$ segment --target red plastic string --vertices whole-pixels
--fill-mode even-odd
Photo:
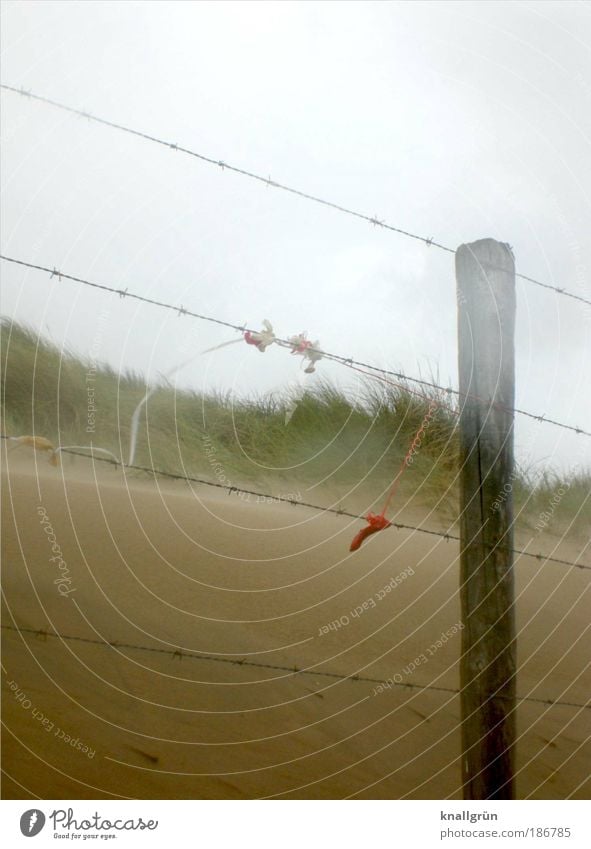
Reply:
[[[260,339],[255,338],[251,332],[251,331],[247,330],[244,334],[244,338],[247,344],[256,346],[260,350],[261,343]]]
[[[395,493],[401,476],[410,463],[410,459],[413,453],[414,449],[420,445],[420,436],[425,427],[425,423],[432,417],[439,406],[436,402],[432,401],[430,404],[429,411],[422,421],[420,426],[412,440],[402,463],[400,469],[393,482],[389,493],[386,499],[382,513],[384,516]]]
[[[359,531],[351,543],[350,547],[350,551],[354,551],[358,550],[365,539],[372,534],[385,528],[390,526],[391,524],[382,514],[377,515],[370,512],[366,517],[368,524],[368,526]]]
[[[390,504],[395,493],[400,479],[403,473],[410,463],[410,459],[415,449],[420,443],[420,437],[422,432],[424,432],[426,424],[439,407],[444,406],[432,400],[431,399],[428,413],[423,419],[420,426],[412,440],[399,470],[392,484],[389,492],[387,496],[381,513],[377,515],[370,512],[367,517],[368,526],[364,528],[356,535],[351,544],[350,551],[354,551],[359,549],[366,538],[374,533],[391,525],[391,523],[385,518],[385,514]],[[393,383],[382,376],[375,375],[376,379],[380,379],[387,383]]]
[[[312,346],[312,342],[308,340],[303,339],[298,345],[294,346],[291,352],[293,354],[303,354],[308,349]]]

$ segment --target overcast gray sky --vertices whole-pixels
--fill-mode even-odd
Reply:
[[[329,2],[44,2],[3,2],[2,81],[154,135],[340,203],[453,247],[488,235],[513,245],[518,271],[591,298],[591,4],[571,2]],[[250,326],[268,317],[282,337],[305,330],[326,349],[410,374],[437,374],[441,382],[457,385],[454,256],[169,150],[2,90],[3,142],[2,253]],[[233,332],[2,263],[4,286],[2,312],[75,351],[155,377],[198,349],[234,338]],[[517,357],[517,406],[589,429],[591,424],[591,308],[518,280]],[[188,366],[178,375],[178,385],[248,391],[279,390],[299,377],[297,358],[273,347],[262,356],[252,348],[233,346]],[[520,460],[568,467],[591,464],[591,439],[518,418],[517,447]],[[317,368],[320,375],[350,383],[344,368],[324,362]]]

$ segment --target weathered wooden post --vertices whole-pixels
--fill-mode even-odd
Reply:
[[[460,550],[460,594],[463,624],[461,669],[462,769],[465,799],[514,799],[515,699],[516,647],[514,611],[513,540],[513,425],[514,383],[515,268],[511,248],[490,238],[459,247],[456,253],[458,316],[460,415]]]

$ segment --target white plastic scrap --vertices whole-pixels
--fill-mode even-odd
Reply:
[[[304,359],[309,361],[308,366],[303,370],[307,373],[313,373],[315,370],[315,363],[319,361],[323,355],[320,349],[319,339],[311,343],[307,338],[306,333],[302,333],[290,337],[288,341],[292,348],[291,354],[300,354]]]
[[[262,323],[264,328],[258,332],[245,331],[244,337],[247,343],[256,346],[260,352],[264,352],[269,346],[275,342],[276,338],[271,324],[266,318]]]
[[[315,364],[324,356],[320,350],[320,344],[318,339],[304,352],[304,358],[309,360],[309,365],[305,369],[305,373],[313,373],[315,370]]]

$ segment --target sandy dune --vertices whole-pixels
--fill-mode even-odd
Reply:
[[[432,537],[389,529],[375,536],[353,555],[347,548],[360,523],[282,504],[258,504],[201,487],[123,479],[122,472],[80,461],[75,467],[51,468],[44,457],[11,454],[3,474],[3,689],[5,798],[345,798],[461,798],[459,763],[459,698],[451,692],[394,686],[377,693],[378,685],[352,676],[384,680],[397,674],[403,683],[455,689],[458,685],[459,623],[457,545]],[[522,558],[516,562],[520,694],[584,704],[589,698],[591,643],[589,624],[590,572]],[[518,709],[518,795],[536,798],[588,798],[591,794],[591,709],[520,702]],[[561,544],[557,556],[575,558],[580,544]],[[552,550],[558,541],[549,536],[536,540],[535,549]],[[344,624],[325,633],[328,624],[340,618]],[[439,648],[436,641],[447,631],[453,632]],[[68,639],[42,634],[54,630]]]

